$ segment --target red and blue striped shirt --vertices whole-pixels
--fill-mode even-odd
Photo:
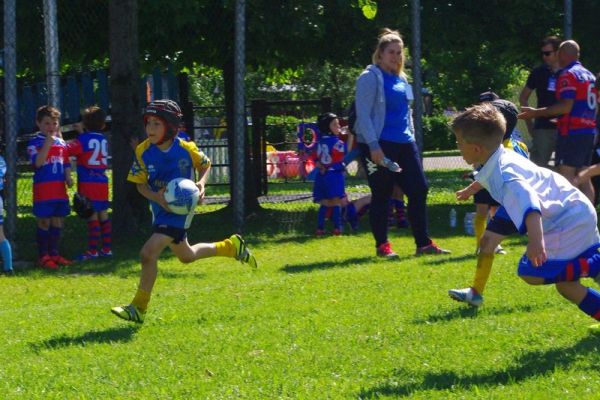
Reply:
[[[28,144],[27,150],[31,162],[34,167],[33,186],[33,202],[40,202],[62,200],[68,200],[66,184],[65,168],[70,168],[70,164],[68,158],[66,144],[64,140],[60,138],[55,138],[50,148],[44,164],[39,167],[35,166],[36,157],[44,143],[46,136],[39,132]]]
[[[595,85],[596,80],[594,75],[588,70],[582,66],[580,62],[574,61],[561,71],[558,80],[558,86],[556,94],[558,100],[565,99],[570,99],[574,101],[573,106],[570,112],[561,116],[558,120],[557,126],[560,136],[566,136],[576,134],[595,134],[596,123],[595,118],[595,111],[597,107],[598,91]]]
[[[108,179],[106,174],[108,153],[108,143],[106,138],[101,132],[84,132],[77,138],[67,144],[69,157],[76,157],[77,165],[78,191],[92,201],[108,201],[109,196]]]

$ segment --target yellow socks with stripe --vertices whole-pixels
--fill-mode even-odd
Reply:
[[[219,242],[215,242],[216,250],[216,256],[228,257],[232,258],[235,257],[236,250],[234,245],[230,239],[223,239],[225,240]]]
[[[474,228],[476,243],[476,249],[479,249],[479,244],[482,236],[483,236],[485,229],[487,225],[487,216],[476,213],[474,219]]]
[[[484,290],[490,275],[494,257],[494,253],[490,254],[479,253],[477,263],[473,285],[472,287],[480,294],[482,294]]]
[[[138,289],[134,298],[131,303],[133,305],[141,312],[144,313],[146,312],[149,301],[150,301],[151,293],[139,288]]]

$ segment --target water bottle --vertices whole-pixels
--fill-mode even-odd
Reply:
[[[453,207],[450,211],[449,218],[450,216],[450,226],[451,228],[455,228],[457,224],[457,213],[455,209]]]
[[[474,220],[475,214],[474,212],[470,212],[465,214],[464,225],[466,234],[472,236],[474,235]]]
[[[397,163],[386,157],[384,157],[383,162],[383,166],[384,166],[392,172],[400,173],[402,170],[398,163]]]

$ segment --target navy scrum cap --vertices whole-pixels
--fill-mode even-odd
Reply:
[[[479,102],[487,102],[497,100],[500,98],[497,94],[492,91],[488,91],[481,93],[479,96]]]
[[[332,121],[338,117],[337,115],[330,112],[319,115],[317,122],[318,127],[320,134],[324,135],[330,133],[330,125]]]

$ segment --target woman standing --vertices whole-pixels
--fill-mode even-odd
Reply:
[[[399,32],[385,28],[380,35],[377,45],[372,57],[372,63],[361,73],[356,83],[356,108],[357,118],[355,126],[357,141],[368,178],[372,196],[370,212],[370,223],[376,243],[376,255],[392,259],[399,256],[392,250],[387,238],[387,217],[389,201],[395,182],[400,186],[408,198],[408,217],[417,248],[415,254],[444,254],[450,252],[439,247],[428,237],[426,203],[428,188],[414,136],[409,101],[413,98],[411,88],[404,73],[403,42]],[[402,169],[398,174],[383,166],[386,158],[398,163]]]

